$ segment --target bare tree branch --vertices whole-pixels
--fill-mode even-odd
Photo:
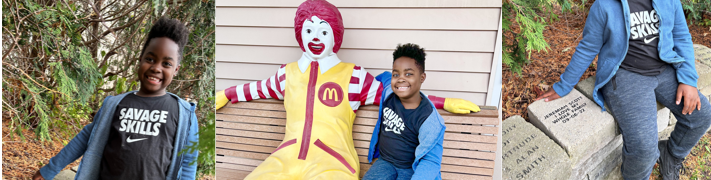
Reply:
[[[121,30],[131,26],[144,19],[147,14],[143,14],[140,18],[136,18],[130,22],[129,22],[124,25],[118,27],[112,28],[108,29],[110,30],[105,31],[99,35],[99,38],[96,38],[89,41],[84,42],[83,44],[86,45],[97,42],[97,41],[112,32]]]

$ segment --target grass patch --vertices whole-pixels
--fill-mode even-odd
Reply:
[[[711,179],[711,133],[707,133],[700,139],[696,146],[692,149],[691,153],[687,156],[684,162],[684,166],[685,170],[680,175],[680,180],[707,180]],[[656,164],[649,180],[661,180],[662,178],[658,168],[660,165]]]

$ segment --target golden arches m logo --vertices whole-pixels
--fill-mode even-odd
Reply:
[[[336,89],[332,88],[326,88],[324,92],[322,100],[323,99],[330,99],[328,100],[334,99],[334,95],[335,97],[335,101],[339,101],[338,93]]]
[[[320,101],[323,104],[330,107],[335,107],[339,105],[344,99],[344,94],[342,89],[341,86],[333,82],[327,82],[320,86],[317,97]]]

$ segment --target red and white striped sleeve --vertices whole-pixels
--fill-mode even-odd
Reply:
[[[382,83],[378,81],[369,73],[363,68],[359,66],[355,66],[353,72],[349,86],[349,102],[353,110],[355,111],[362,105],[379,105],[383,88]]]
[[[279,68],[276,74],[264,80],[249,83],[230,87],[225,90],[226,97],[232,101],[232,103],[248,101],[255,99],[266,99],[271,98],[276,99],[283,100],[284,89],[285,83],[285,69],[286,63]]]

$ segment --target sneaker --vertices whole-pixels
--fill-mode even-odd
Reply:
[[[657,162],[659,165],[659,170],[662,175],[662,180],[679,180],[680,172],[683,168],[683,163],[684,159],[678,159],[672,156],[669,152],[667,148],[668,140],[663,140],[658,142],[658,146],[660,151],[660,155]]]

